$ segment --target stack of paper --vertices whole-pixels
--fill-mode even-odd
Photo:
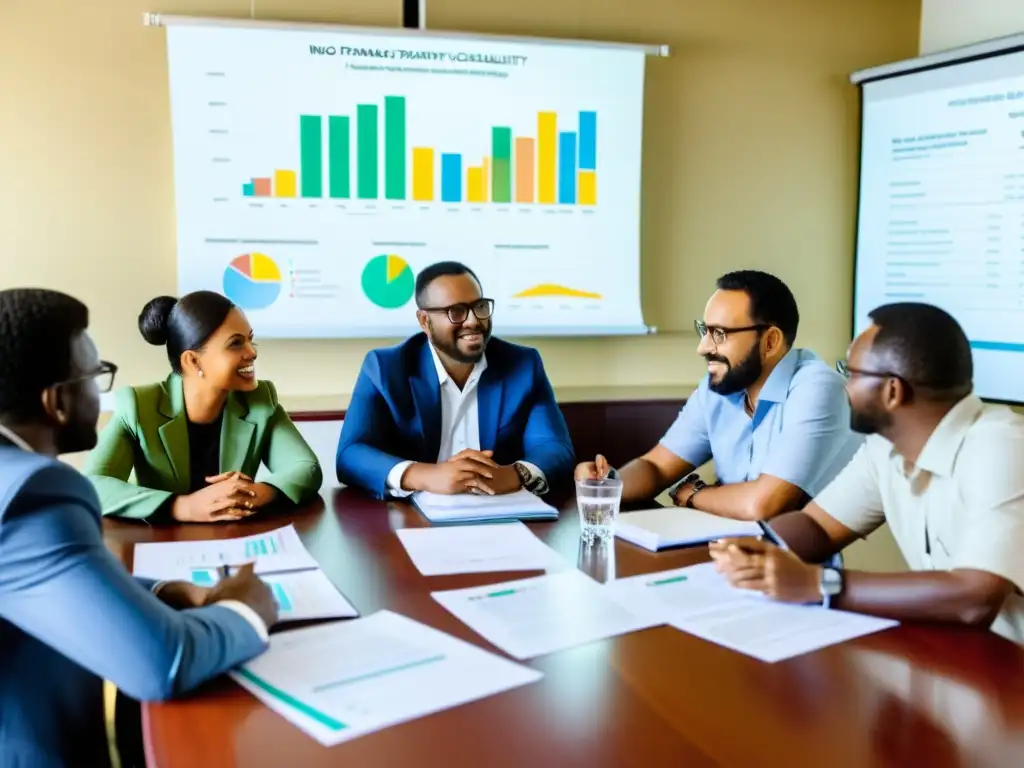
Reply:
[[[281,621],[356,617],[358,612],[330,581],[302,543],[293,525],[270,532],[232,539],[147,543],[135,544],[133,573],[137,576],[159,580],[183,580],[207,587],[213,587],[221,578],[220,567],[253,563],[255,572],[270,586],[278,603]]]
[[[763,533],[756,522],[739,521],[713,515],[697,510],[675,507],[660,507],[652,509],[621,514],[616,523],[615,530],[616,536],[652,551],[672,547],[706,543],[720,538],[743,536],[759,536]]]
[[[468,526],[400,529],[396,533],[416,567],[425,576],[466,573],[563,569],[567,566],[557,553],[541,541],[521,522],[511,522]]]
[[[474,588],[431,593],[434,599],[471,628],[496,646],[519,659],[525,659],[662,624],[664,620],[637,617],[628,607],[618,605],[603,592],[604,588],[577,570]]]
[[[230,674],[237,682],[273,710],[326,746],[334,745],[380,729],[540,680],[542,673],[514,663],[400,615],[384,610],[367,618],[341,624],[331,624],[272,635],[268,651]]]
[[[712,563],[614,581],[603,588],[611,599],[651,619],[658,619],[679,629],[720,645],[767,662],[775,662],[895,626],[898,622],[814,606],[777,603],[756,592],[734,588],[714,568]]]
[[[413,494],[412,501],[431,522],[475,522],[522,519],[529,520],[555,520],[558,516],[558,510],[544,502],[535,495],[524,489],[514,493],[494,496],[479,494],[442,495],[423,491]]]

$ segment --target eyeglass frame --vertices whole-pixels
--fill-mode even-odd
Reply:
[[[97,370],[90,373],[62,381],[52,386],[58,387],[90,381],[106,375],[110,375],[110,380],[109,385],[105,387],[98,387],[101,394],[109,393],[113,388],[114,383],[118,369],[118,366],[112,362],[101,360]]]
[[[835,367],[838,373],[849,381],[852,375],[881,379],[891,378],[900,381],[912,397],[915,390],[923,392],[942,393],[947,396],[953,395],[966,396],[973,390],[973,384],[956,387],[936,387],[930,384],[911,380],[906,377],[892,371],[873,371],[850,367],[846,359],[841,359],[836,361]]]
[[[737,333],[755,331],[760,333],[772,327],[770,324],[763,323],[740,327],[730,328],[715,326],[711,326],[700,320],[694,320],[694,328],[699,338],[704,339],[706,336],[711,335],[712,341],[716,348],[726,343],[730,333]],[[715,331],[724,335],[721,341],[715,338]]]
[[[916,383],[897,373],[890,371],[874,371],[850,367],[846,359],[838,359],[835,365],[836,371],[848,381],[854,375],[871,378],[882,379],[886,379],[890,378],[900,381],[911,394],[915,386],[927,389],[933,389],[925,385]]]
[[[495,300],[490,298],[482,298],[470,303],[461,302],[445,307],[419,307],[418,310],[429,313],[445,313],[449,321],[454,325],[460,325],[465,323],[469,318],[470,311],[479,320],[486,320],[493,316],[495,304]],[[457,320],[452,317],[452,311],[460,308],[464,308],[466,314],[461,320]],[[488,313],[483,317],[476,311],[476,307],[485,303],[488,307]]]

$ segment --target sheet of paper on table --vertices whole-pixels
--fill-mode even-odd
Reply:
[[[270,708],[327,747],[390,726],[541,680],[542,674],[395,613],[382,610],[366,618],[344,623],[334,623],[271,635],[269,650],[230,674],[232,678]]]
[[[468,573],[538,570],[560,570],[569,567],[557,553],[538,538],[520,521],[506,523],[399,529],[396,533],[415,566],[425,576]]]
[[[767,662],[775,662],[895,626],[899,622],[814,606],[782,604],[766,598],[762,594],[734,588],[716,571],[711,563],[618,580],[603,587],[611,599],[642,614],[714,643]]]
[[[664,622],[660,620],[643,618],[607,597],[599,584],[577,570],[573,569],[559,573],[479,587],[431,593],[432,597],[477,633],[515,658],[525,659],[648,628]]]

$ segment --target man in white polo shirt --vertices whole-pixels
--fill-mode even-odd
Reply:
[[[988,628],[1021,644],[1024,637],[1024,419],[1005,407],[986,406],[972,392],[973,368],[969,341],[958,323],[945,311],[923,303],[886,304],[871,313],[872,324],[850,347],[848,363],[839,366],[848,377],[852,429],[870,436],[848,465],[804,510],[783,515],[771,523],[775,535],[789,546],[788,552],[762,540],[728,539],[711,547],[718,568],[737,586],[759,591],[777,600],[796,603],[822,602],[841,609],[911,621],[954,623]],[[887,522],[912,572],[891,574],[850,571],[816,565]]]

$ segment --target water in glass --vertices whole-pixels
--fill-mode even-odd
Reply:
[[[579,509],[582,540],[588,542],[598,539],[609,540],[614,536],[614,525],[619,512],[621,497],[622,485],[620,480],[607,478],[599,480],[591,479],[578,480],[576,484],[578,509]]]

